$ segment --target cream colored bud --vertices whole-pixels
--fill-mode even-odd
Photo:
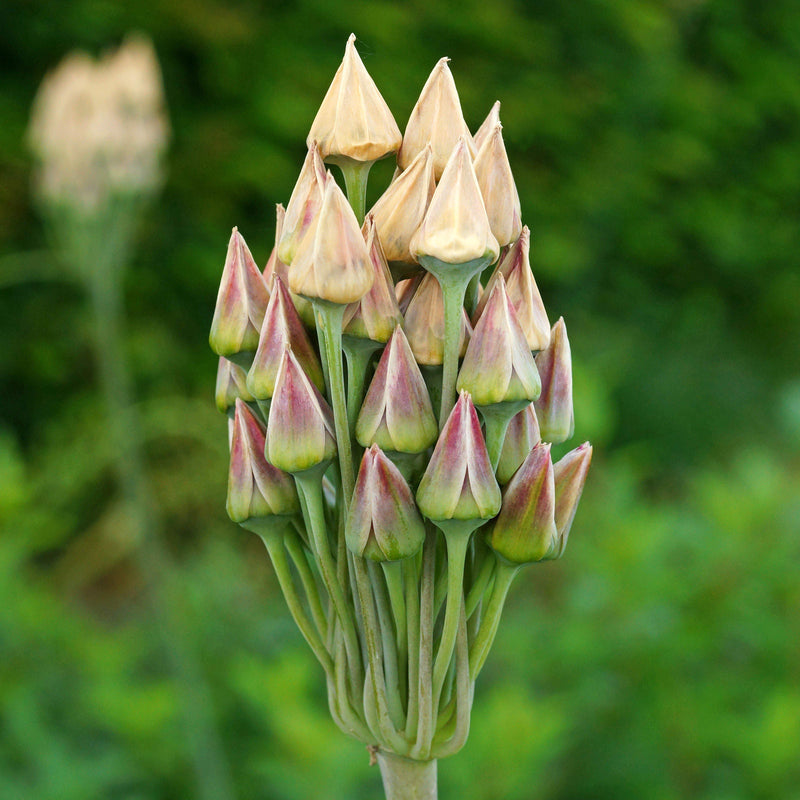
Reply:
[[[499,245],[491,230],[485,207],[473,166],[466,138],[461,138],[453,150],[444,172],[433,196],[423,222],[411,241],[411,254],[416,257],[428,256],[450,264],[460,264],[482,259],[493,262],[499,254]]]
[[[338,69],[313,122],[307,140],[309,146],[316,140],[323,160],[335,161],[342,157],[364,162],[373,162],[397,151],[401,143],[401,134],[390,110],[367,71],[355,47],[355,35],[351,34],[347,42],[344,59]]]
[[[478,130],[473,137],[475,148],[479,152],[485,140],[492,132],[496,126],[500,124],[500,118],[499,114],[500,108],[500,101],[496,101],[493,105],[488,115]]]
[[[439,180],[453,149],[461,136],[465,140],[470,156],[474,158],[475,150],[471,135],[464,119],[455,83],[448,65],[449,58],[441,58],[426,82],[409,119],[397,159],[400,167],[405,170],[425,146],[430,143],[433,151],[435,180]]]

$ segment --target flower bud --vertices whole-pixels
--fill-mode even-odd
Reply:
[[[241,234],[234,228],[230,239],[216,304],[209,340],[212,350],[219,355],[232,358],[241,353],[252,353],[258,346],[259,334],[269,296],[262,276]]]
[[[408,305],[405,317],[405,327],[408,340],[417,363],[423,365],[434,366],[443,364],[444,340],[444,302],[441,288],[436,278],[431,273],[426,273]],[[471,327],[464,311],[459,342],[459,355],[463,356],[466,351],[467,342],[471,334]]]
[[[300,244],[289,271],[289,286],[292,291],[309,298],[317,298],[339,304],[348,304],[361,299],[372,286],[374,274],[367,247],[354,213],[343,193],[330,175],[326,181],[322,205],[314,225]]]
[[[492,233],[481,193],[474,170],[466,139],[462,137],[454,148],[432,198],[423,222],[412,239],[410,249],[413,257],[428,256],[450,264],[460,264],[484,258],[488,264],[497,258],[500,246]]]
[[[403,318],[398,305],[390,272],[377,233],[374,221],[371,215],[367,215],[364,227],[367,248],[374,275],[372,286],[364,296],[345,311],[343,332],[348,335],[368,339],[381,343],[388,341],[394,329],[403,323]]]
[[[336,444],[332,411],[325,400],[302,369],[291,350],[286,350],[280,365],[270,406],[266,438],[266,458],[279,469],[292,473],[307,470],[333,458],[336,452]]]
[[[476,157],[474,164],[475,173],[479,184],[492,232],[500,246],[505,246],[518,239],[522,230],[520,201],[504,144],[501,128],[498,124],[484,142]]]
[[[247,386],[251,394],[260,401],[271,398],[274,392],[277,375],[286,350],[291,350],[303,370],[321,392],[325,389],[324,375],[319,361],[280,275],[274,275],[273,292],[266,310],[258,348],[247,376]]]
[[[502,277],[495,284],[490,297],[469,342],[456,385],[457,389],[469,391],[476,406],[487,406],[502,402],[531,401],[538,397],[541,391],[541,385],[534,360],[505,291],[505,283]]]
[[[553,443],[560,443],[570,438],[574,431],[574,421],[572,391],[572,372],[570,347],[563,318],[559,319],[553,327],[549,346],[538,354],[535,359],[542,383],[542,392],[535,404],[536,413],[540,428],[542,438]]]
[[[489,519],[497,514],[501,504],[500,490],[494,475],[486,448],[476,410],[467,392],[462,391],[441,432],[430,461],[417,489],[417,503],[424,516],[437,521],[454,519],[465,520]]]
[[[577,507],[582,493],[592,456],[592,446],[587,441],[568,453],[554,465],[555,499],[555,519],[557,531],[557,538],[549,558],[558,559],[563,555]]]
[[[529,260],[530,232],[528,227],[524,226],[519,238],[507,252],[488,281],[485,292],[479,301],[473,315],[473,324],[477,323],[494,285],[500,275],[504,277],[509,298],[515,310],[529,347],[533,351],[542,351],[548,346],[550,339],[550,324],[537,286],[532,273]]]
[[[215,398],[217,408],[223,413],[227,413],[230,409],[234,408],[236,399],[240,398],[246,402],[253,402],[255,399],[248,390],[246,384],[246,373],[243,368],[224,357],[220,357],[216,381]]]
[[[418,454],[426,449],[437,440],[438,427],[424,381],[402,328],[397,326],[381,357],[369,387],[355,426],[355,436],[362,448],[376,443],[384,450]]]
[[[261,424],[241,399],[235,401],[235,413],[231,438],[231,453],[227,502],[227,512],[232,521],[242,523],[254,518],[294,514],[301,511],[293,479],[288,475],[267,462],[264,456],[265,432]]]
[[[345,55],[324,98],[311,127],[307,140],[309,147],[316,139],[322,159],[333,161],[342,158],[365,162],[373,162],[397,151],[401,143],[401,134],[391,112],[366,69],[355,47],[355,35],[351,33],[346,46]]]
[[[372,208],[371,213],[374,217],[381,243],[388,262],[395,262],[407,265],[416,265],[416,259],[411,255],[410,244],[412,237],[422,223],[435,189],[433,169],[433,157],[430,145],[426,145],[417,155],[406,170],[395,180],[388,187]]]
[[[411,301],[416,291],[423,279],[426,273],[417,273],[414,277],[402,279],[395,284],[395,293],[401,313],[405,316]]]
[[[471,159],[476,155],[470,133],[464,119],[455,83],[448,65],[449,58],[442,58],[436,65],[425,84],[409,119],[397,158],[399,167],[406,169],[425,146],[430,143],[433,151],[435,180],[439,181],[452,150],[460,137],[464,138]]]
[[[555,505],[554,473],[549,443],[536,444],[506,488],[503,497],[502,508],[486,541],[501,557],[514,564],[523,564],[542,560],[547,556],[557,535],[554,513]]]
[[[498,125],[500,125],[500,118],[499,114],[500,106],[500,101],[496,101],[493,105],[489,113],[480,127],[473,137],[474,145],[478,153],[485,141]]]
[[[277,255],[285,264],[290,265],[300,244],[317,215],[322,203],[327,174],[316,143],[312,141],[299,176],[286,208],[281,235],[277,248]]]
[[[503,446],[496,471],[496,476],[500,484],[504,485],[508,483],[534,446],[541,440],[538,423],[533,404],[529,404],[525,409],[514,416],[510,421],[506,432]]]
[[[415,505],[412,493],[401,472],[374,443],[363,455],[345,528],[345,536],[348,547],[359,556],[379,561],[393,561],[411,556],[418,552],[425,540],[425,528],[424,523]]]

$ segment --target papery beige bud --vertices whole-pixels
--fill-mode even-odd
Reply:
[[[317,141],[322,159],[334,161],[342,157],[364,162],[373,162],[397,151],[401,143],[401,134],[391,112],[366,69],[355,47],[355,35],[351,34],[347,43],[344,59],[338,69],[313,122],[307,140],[309,147],[313,141]]]
[[[486,139],[500,123],[500,118],[499,114],[500,108],[500,101],[496,101],[493,105],[489,113],[480,127],[473,137],[474,145],[478,153]]]
[[[399,167],[406,169],[418,154],[428,144],[432,145],[435,180],[439,180],[452,151],[459,139],[463,136],[471,158],[476,154],[471,135],[464,119],[455,83],[448,65],[449,58],[442,58],[436,65],[425,84],[409,119],[397,158]]]
[[[423,256],[431,257],[450,264],[462,264],[484,258],[488,264],[498,258],[499,246],[492,232],[466,140],[462,136],[455,147],[435,191],[422,224],[411,241],[410,252],[416,258]]]

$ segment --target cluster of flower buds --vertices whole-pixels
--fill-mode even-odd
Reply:
[[[425,762],[457,751],[467,738],[474,683],[494,639],[509,584],[522,565],[561,557],[591,461],[592,447],[584,443],[553,464],[550,445],[565,442],[573,433],[571,356],[564,319],[550,326],[529,262],[530,232],[524,225],[496,105],[473,137],[466,124],[447,58],[438,62],[422,90],[403,135],[359,57],[351,35],[342,61],[309,132],[307,156],[286,207],[278,206],[274,249],[262,271],[236,228],[230,240],[210,336],[211,348],[220,356],[216,397],[218,408],[229,416],[231,457],[227,505],[231,519],[263,537],[293,616],[326,672],[332,715],[343,730],[382,751]],[[394,179],[368,212],[364,206],[370,165],[387,156],[397,157]],[[328,162],[340,167],[347,193],[325,167]]]

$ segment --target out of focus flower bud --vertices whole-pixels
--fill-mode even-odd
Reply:
[[[265,432],[261,424],[241,399],[236,399],[231,441],[231,453],[227,502],[227,513],[234,522],[241,523],[266,517],[299,513],[300,507],[294,482],[291,476],[269,464],[264,458]]]
[[[525,409],[514,416],[509,422],[496,472],[496,476],[500,484],[504,485],[508,483],[534,446],[541,440],[538,423],[533,404],[529,404]]]
[[[557,559],[563,555],[571,527],[583,489],[592,457],[592,446],[587,441],[568,453],[554,465],[555,499],[555,519],[558,537],[548,558]]]
[[[322,368],[301,321],[295,309],[290,296],[280,276],[276,275],[273,284],[273,291],[265,314],[260,336],[259,345],[247,376],[247,385],[250,392],[257,400],[265,400],[271,398],[274,392],[277,375],[286,350],[291,350],[304,372],[320,391],[324,391],[325,385]]]
[[[490,278],[473,315],[473,325],[477,322],[488,299],[489,294],[501,274],[504,278],[508,295],[527,340],[529,348],[533,351],[545,350],[550,341],[550,326],[544,306],[530,267],[529,255],[530,243],[530,232],[528,227],[524,226],[519,238],[508,251],[500,262]]]
[[[355,35],[351,34],[347,43],[344,59],[338,69],[313,122],[307,140],[308,146],[317,141],[322,159],[335,162],[342,158],[365,162],[373,162],[397,151],[401,143],[401,134],[392,114],[366,69],[355,47]]]
[[[405,328],[409,343],[417,363],[428,366],[441,365],[443,360],[444,340],[444,303],[440,285],[432,274],[426,273],[408,305],[405,317]],[[471,332],[469,321],[464,311],[459,344],[459,356],[464,355]]]
[[[574,431],[574,420],[572,390],[572,371],[570,347],[563,318],[560,318],[552,328],[549,346],[535,357],[542,384],[542,392],[535,404],[536,413],[542,438],[553,443],[563,442],[570,438]]]
[[[556,537],[554,472],[550,454],[550,443],[539,443],[533,448],[504,491],[502,507],[493,527],[486,540],[490,547],[504,559],[514,564],[522,564],[539,561],[546,557]]]
[[[500,125],[500,118],[499,114],[500,108],[500,101],[496,101],[493,105],[489,113],[480,127],[473,137],[474,145],[478,153],[485,141],[498,125]]]
[[[285,210],[283,204],[276,204],[276,218],[275,243],[264,269],[262,273],[265,283],[269,291],[272,292],[272,286],[275,276],[278,275],[283,281],[285,285],[288,281],[288,265],[281,261],[277,253],[278,247],[281,240],[285,216]]]
[[[406,169],[418,154],[427,144],[431,145],[433,152],[435,180],[439,180],[452,151],[460,137],[464,137],[470,158],[474,158],[475,151],[471,135],[465,122],[453,76],[448,66],[449,58],[442,58],[436,65],[425,84],[409,119],[397,158],[400,169]]]
[[[501,247],[505,246],[518,239],[522,230],[520,201],[507,155],[499,123],[484,142],[476,157],[474,164],[475,172],[485,205],[492,232]]]
[[[417,504],[424,515],[435,521],[456,519],[461,520],[489,519],[497,514],[501,504],[501,494],[491,466],[476,410],[467,392],[462,392],[442,430],[427,468],[420,482],[417,492]]]
[[[502,277],[494,286],[492,292],[470,340],[458,378],[456,386],[458,390],[465,390],[471,394],[473,402],[478,406],[489,406],[497,403],[535,400],[541,392],[541,385],[535,363],[506,293],[504,281]]]
[[[294,473],[309,469],[333,458],[336,452],[336,443],[332,410],[305,373],[290,350],[286,350],[280,366],[270,407],[266,438],[266,456],[270,463],[287,472]]]
[[[223,357],[220,356],[216,381],[215,399],[217,407],[224,414],[234,408],[236,399],[240,398],[246,402],[251,402],[255,400],[247,388],[246,383],[246,373],[243,368]]]
[[[257,349],[260,331],[269,297],[263,278],[241,234],[234,228],[230,239],[216,304],[209,340],[212,350],[219,355],[235,360],[239,358],[248,367],[249,355]]]
[[[438,428],[426,387],[402,328],[397,327],[379,362],[364,401],[355,426],[355,438],[364,447],[377,443],[383,450],[410,453],[421,453],[436,441]]]
[[[329,176],[326,182],[323,200],[317,220],[301,243],[290,268],[289,283],[291,291],[309,298],[317,298],[339,304],[348,304],[360,300],[369,290],[373,283],[374,273],[367,248],[353,210],[336,182]]]
[[[466,138],[461,137],[454,148],[432,198],[423,222],[411,241],[410,250],[413,257],[429,256],[450,264],[459,264],[485,259],[487,264],[495,260],[499,252],[499,246],[491,230],[480,188],[477,181]]]
[[[351,550],[359,556],[379,561],[393,561],[409,557],[418,552],[425,539],[424,523],[415,505],[411,490],[399,470],[375,443],[363,455],[345,528],[346,543]]]

